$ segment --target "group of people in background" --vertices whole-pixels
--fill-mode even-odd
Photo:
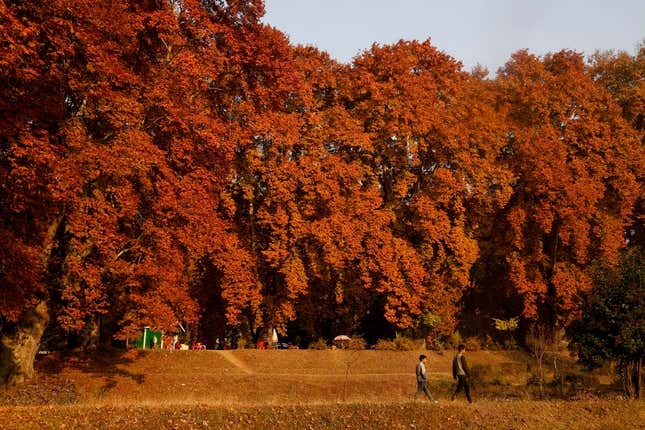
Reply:
[[[189,349],[192,350],[206,350],[206,346],[203,342],[191,341],[190,345],[182,344],[179,340],[178,335],[170,336],[172,335],[161,335],[159,339],[157,335],[153,335],[151,348],[154,349],[177,350]]]
[[[458,346],[458,351],[453,359],[452,366],[452,371],[453,377],[457,382],[456,388],[452,395],[451,400],[455,400],[456,396],[463,390],[469,403],[472,403],[470,388],[468,381],[469,375],[469,370],[466,359],[464,354],[466,350],[465,345],[462,344]],[[439,403],[434,399],[427,386],[427,373],[426,368],[427,356],[423,354],[419,356],[419,361],[416,367],[417,389],[414,398],[416,399],[422,392],[431,402]]]

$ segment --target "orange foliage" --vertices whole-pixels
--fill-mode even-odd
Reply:
[[[524,315],[530,318],[546,318],[546,322],[555,323],[575,308],[575,294],[591,286],[583,270],[594,258],[605,258],[615,261],[617,250],[625,246],[624,229],[640,190],[635,179],[642,167],[642,152],[633,129],[623,121],[609,94],[592,80],[579,54],[563,51],[540,59],[520,50],[506,66],[498,79],[503,102],[507,106],[509,130],[505,161],[517,179],[513,183],[513,195],[499,231],[506,231],[497,252],[505,254],[511,282],[524,300]]]
[[[439,332],[450,334],[463,316],[476,310],[464,307],[464,296],[474,292],[490,299],[491,314],[565,323],[576,307],[577,293],[591,287],[586,268],[598,258],[615,261],[629,229],[632,242],[642,237],[643,107],[642,55],[598,54],[588,68],[579,54],[564,51],[539,58],[524,51],[516,53],[495,79],[487,79],[485,70],[463,71],[461,64],[425,40],[373,46],[344,66],[311,47],[293,47],[283,33],[260,23],[263,1],[87,1],[15,2],[0,0],[0,231],[0,311],[3,321],[17,322],[25,309],[44,297],[51,303],[57,327],[76,332],[101,316],[113,337],[124,338],[144,325],[173,332],[179,323],[208,332],[258,335],[263,328],[296,326],[310,337],[374,330],[421,329],[424,314],[440,316]]]

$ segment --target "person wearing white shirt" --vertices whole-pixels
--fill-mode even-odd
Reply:
[[[419,355],[419,362],[416,367],[417,389],[414,397],[415,401],[419,394],[424,393],[429,400],[435,403],[439,403],[433,397],[428,388],[426,384],[427,382],[426,365],[427,359],[426,355]]]

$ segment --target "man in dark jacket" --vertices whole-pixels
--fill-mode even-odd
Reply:
[[[419,362],[416,367],[417,389],[414,398],[415,400],[422,391],[429,400],[435,403],[438,403],[438,401],[434,400],[426,384],[427,380],[426,368],[425,366],[427,359],[426,355],[419,355]]]
[[[460,392],[463,387],[468,401],[472,403],[468,381],[469,371],[465,356],[464,357],[465,349],[465,345],[462,344],[458,346],[458,354],[453,358],[452,368],[453,378],[458,381],[456,389],[452,396],[452,400],[455,400],[456,395]]]

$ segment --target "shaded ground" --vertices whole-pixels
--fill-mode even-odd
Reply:
[[[33,379],[22,385],[9,390],[0,389],[0,405],[5,406],[11,406],[22,405],[29,406],[74,404],[80,402],[80,397],[73,382],[63,377],[56,375],[38,375]]]

